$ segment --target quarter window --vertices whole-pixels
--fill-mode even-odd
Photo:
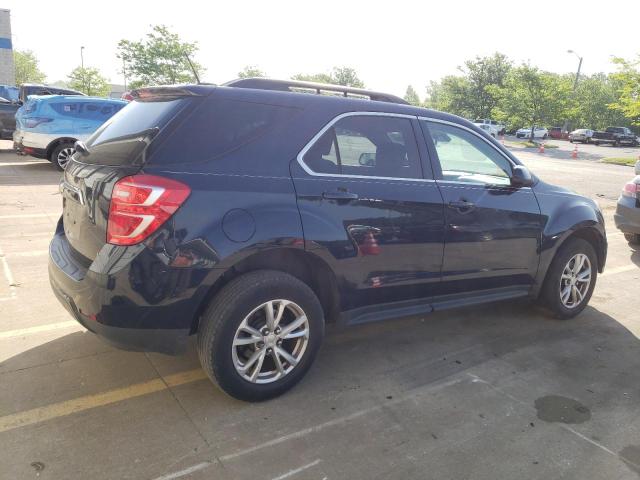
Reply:
[[[316,173],[399,178],[422,178],[420,163],[415,137],[410,119],[404,118],[368,115],[358,115],[342,118],[324,133],[305,154],[304,163]]]
[[[490,185],[510,185],[511,165],[507,159],[486,142],[470,132],[454,126],[434,122],[422,121],[423,125],[427,127],[436,150],[441,168],[443,180]]]

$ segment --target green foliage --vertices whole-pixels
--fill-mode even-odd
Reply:
[[[621,58],[615,58],[614,61],[619,67],[619,71],[612,75],[613,80],[617,83],[618,99],[610,104],[612,109],[621,113],[636,125],[640,125],[640,72],[638,68],[640,65],[640,56],[634,61],[628,61]]]
[[[479,57],[465,62],[463,67],[458,67],[463,76],[445,76],[440,82],[432,82],[427,89],[427,103],[430,108],[445,111],[469,118],[490,118],[500,96],[500,91],[508,74],[512,67],[510,62],[505,55],[496,52],[493,56]]]
[[[406,88],[406,92],[404,98],[409,104],[417,106],[420,106],[421,104],[420,98],[414,88],[410,85]]]
[[[507,121],[510,126],[524,126],[528,127],[550,125],[561,122],[570,104],[572,86],[570,81],[565,77],[550,73],[541,71],[527,64],[512,69],[504,80],[504,87],[495,92],[499,95],[498,106],[493,112],[495,119]]]
[[[619,165],[634,166],[638,160],[636,158],[630,157],[607,157],[602,160],[603,163],[615,164]]]
[[[581,76],[577,85],[577,89],[567,116],[570,120],[573,127],[578,128],[589,128],[597,130],[602,130],[609,126],[627,126],[629,122],[621,110],[613,109],[609,106],[618,102],[620,82],[613,77],[602,73],[589,76]]]
[[[331,73],[299,74],[292,76],[292,80],[311,81],[313,82],[335,84],[357,88],[365,88],[364,83],[359,78],[355,70],[349,67],[334,67]]]
[[[178,35],[173,33],[164,25],[151,26],[152,30],[143,40],[135,41],[123,39],[118,44],[118,52],[117,57],[122,59],[125,64],[126,75],[132,79],[129,84],[133,88],[150,85],[162,85],[184,83],[192,83],[196,80],[186,56],[190,58],[196,71],[200,75],[203,70],[202,66],[194,61],[193,55],[198,51],[197,43],[182,42]]]
[[[111,91],[111,87],[106,78],[101,75],[98,69],[89,67],[84,68],[79,66],[74,69],[68,76],[68,86],[73,89],[80,91],[90,96],[107,97]]]
[[[239,72],[238,73],[238,78],[247,78],[264,77],[268,76],[265,73],[256,66],[245,66],[243,70]]]
[[[34,53],[28,50],[22,51],[18,50],[14,50],[15,76],[15,81],[18,86],[25,83],[42,83],[46,81],[46,75],[38,68],[38,61]]]

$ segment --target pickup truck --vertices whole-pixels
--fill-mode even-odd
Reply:
[[[625,144],[633,146],[637,146],[638,144],[636,136],[629,128],[623,127],[609,127],[604,131],[594,131],[591,140],[595,145],[606,144],[611,144],[615,146],[620,146],[621,144]]]

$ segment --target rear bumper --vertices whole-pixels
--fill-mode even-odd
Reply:
[[[158,352],[168,354],[184,353],[201,297],[198,289],[188,289],[176,290],[175,278],[168,281],[175,289],[169,290],[168,284],[158,285],[149,279],[145,283],[146,287],[140,285],[141,262],[148,266],[154,259],[144,246],[140,247],[137,256],[135,251],[119,252],[117,257],[130,256],[132,260],[117,270],[101,273],[96,265],[83,265],[71,248],[60,224],[49,248],[49,278],[52,289],[59,301],[80,324],[116,347],[128,350]],[[157,288],[150,298],[144,290],[150,284]],[[189,275],[189,271],[182,269],[181,275]],[[108,246],[112,248],[125,248]]]
[[[640,234],[640,208],[636,206],[637,200],[625,197],[621,197],[618,202],[614,216],[614,220],[616,227],[624,233],[631,234]]]

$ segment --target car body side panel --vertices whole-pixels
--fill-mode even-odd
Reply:
[[[540,181],[533,187],[541,209],[544,222],[540,250],[540,265],[534,288],[534,295],[539,292],[549,267],[558,249],[564,242],[568,238],[580,229],[588,228],[595,233],[599,244],[595,246],[599,261],[598,269],[601,273],[606,262],[607,250],[607,242],[603,217],[595,202],[561,187],[557,187]]]

